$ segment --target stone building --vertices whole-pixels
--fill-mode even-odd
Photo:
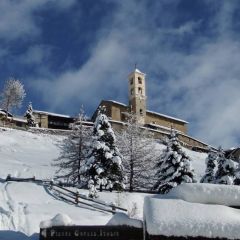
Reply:
[[[47,112],[43,111],[33,110],[33,114],[35,118],[35,122],[37,123],[39,127],[44,128],[58,129],[69,130],[71,125],[74,121],[74,118],[68,115],[66,115],[55,113]]]
[[[145,80],[146,75],[136,68],[128,77],[128,104],[124,104],[113,100],[102,100],[98,106],[106,106],[106,113],[109,118],[112,125],[115,130],[121,131],[126,124],[128,113],[131,111],[135,113],[138,121],[143,129],[147,129],[153,133],[156,138],[164,140],[169,135],[171,128],[175,128],[178,133],[179,138],[183,145],[189,148],[202,151],[207,151],[208,144],[202,142],[188,135],[187,128],[188,122],[184,120],[171,116],[151,111],[147,109],[146,83]],[[71,124],[74,122],[75,118],[67,115],[42,111],[33,110],[33,114],[36,122],[40,128],[67,130],[71,130]],[[92,126],[97,114],[97,107],[90,121],[83,122],[85,126]]]
[[[198,150],[207,151],[208,144],[202,142],[188,135],[187,128],[188,122],[184,120],[178,118],[155,112],[148,110],[146,102],[147,98],[146,93],[146,83],[145,79],[146,75],[136,68],[128,77],[128,91],[129,101],[128,105],[112,100],[102,100],[98,106],[106,106],[106,113],[115,129],[120,130],[123,128],[124,124],[127,120],[127,114],[130,110],[136,114],[137,120],[142,126],[144,128],[146,128],[153,132],[156,138],[165,138],[170,132],[171,128],[176,129],[178,133],[180,141],[187,147]],[[93,115],[91,120],[94,121],[96,117],[97,113],[97,108]]]

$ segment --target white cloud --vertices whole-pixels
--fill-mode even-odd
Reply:
[[[51,53],[51,49],[49,46],[43,45],[31,45],[27,50],[27,51],[18,57],[17,60],[19,62],[22,64],[30,64],[28,65],[37,64],[41,64],[49,57]]]
[[[227,146],[236,145],[240,132],[238,122],[240,116],[239,99],[240,80],[239,82],[240,71],[238,67],[240,60],[240,45],[235,39],[234,32],[228,30],[232,23],[232,15],[236,6],[230,3],[221,5],[219,13],[212,17],[211,27],[215,32],[216,36],[212,38],[200,37],[194,40],[195,49],[190,53],[174,49],[176,38],[165,36],[170,33],[177,34],[179,38],[186,34],[193,34],[203,21],[190,21],[177,28],[173,24],[175,16],[171,15],[172,19],[167,18],[170,14],[162,8],[169,1],[161,1],[155,9],[151,9],[150,14],[145,2],[133,1],[120,1],[117,11],[113,15],[113,19],[103,22],[102,27],[98,32],[98,40],[91,52],[91,56],[86,63],[77,70],[69,70],[62,74],[39,80],[33,83],[38,89],[41,85],[44,98],[52,110],[76,109],[76,105],[83,103],[87,107],[95,108],[101,99],[108,99],[114,92],[116,100],[127,100],[127,75],[133,68],[135,61],[142,71],[147,71],[148,101],[149,108],[190,120],[191,134],[211,144]],[[156,25],[156,17],[161,15],[161,24]],[[218,9],[219,5],[212,5],[211,1],[205,1],[212,7]],[[166,77],[167,81],[160,80],[163,72]],[[173,4],[177,5],[177,1]]]
[[[45,7],[53,7],[57,10],[61,10],[70,7],[74,4],[75,0],[51,0],[53,1],[45,0],[23,0],[19,1],[11,0],[0,0],[0,39],[9,40],[16,40],[19,38],[29,37],[34,38],[32,37],[38,36],[41,30],[38,26],[35,21],[34,14],[42,8]]]

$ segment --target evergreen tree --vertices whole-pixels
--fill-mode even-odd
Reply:
[[[209,152],[207,157],[205,161],[206,165],[205,175],[204,175],[200,181],[202,183],[214,183],[215,181],[215,171],[216,165],[217,153],[215,152],[211,149],[209,149]]]
[[[121,152],[123,156],[123,163],[127,178],[127,184],[131,192],[137,189],[151,189],[153,182],[153,170],[154,162],[156,158],[154,149],[155,147],[154,140],[151,134],[138,123],[136,119],[136,114],[130,111],[127,115],[127,122],[125,127],[123,131],[118,134],[118,145]]]
[[[182,183],[191,183],[196,182],[195,177],[194,171],[191,166],[191,159],[183,152],[177,137],[176,133],[173,129],[171,132],[169,141],[167,147],[160,156],[160,158],[156,166],[157,170],[156,177],[158,179],[153,188],[157,190],[163,194],[168,192],[174,187]]]
[[[33,112],[32,103],[30,102],[28,106],[28,108],[24,116],[25,117],[27,118],[27,125],[30,127],[34,127],[36,126],[35,121],[35,117],[33,116]]]
[[[236,170],[235,175],[234,183],[232,184],[236,185],[240,185],[240,165],[238,162],[238,166]]]
[[[217,158],[218,166],[218,170],[216,171],[215,178],[216,180],[214,181],[218,184],[225,184],[230,185],[234,184],[235,178],[235,174],[237,167],[237,163],[232,160],[225,157],[225,154],[222,148],[220,147],[218,151],[218,160]]]
[[[89,179],[89,181],[94,182],[94,186],[100,185],[100,191],[102,191],[103,186],[110,188],[121,189],[125,186],[123,185],[124,177],[122,163],[122,157],[116,145],[116,138],[113,129],[112,129],[107,117],[105,114],[105,106],[98,108],[98,114],[94,124],[94,126],[91,143],[86,166],[87,170],[86,175]]]
[[[53,165],[58,167],[58,170],[56,172],[56,179],[61,179],[70,183],[74,185],[83,186],[88,184],[85,177],[85,170],[86,172],[85,166],[89,144],[89,129],[82,125],[84,120],[85,122],[85,117],[83,109],[81,109],[78,119],[77,118],[72,127],[72,133],[65,139],[63,141],[60,146],[61,152],[60,156],[56,159]]]

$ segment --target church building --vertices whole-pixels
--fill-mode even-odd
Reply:
[[[193,149],[193,148],[207,151],[207,147],[208,145],[192,137],[188,136],[187,128],[188,122],[184,120],[178,118],[155,112],[151,111],[147,109],[146,82],[146,74],[142,72],[138,69],[136,69],[128,75],[128,91],[129,101],[128,105],[112,100],[102,100],[98,106],[106,106],[106,114],[109,118],[112,125],[115,129],[121,130],[127,120],[127,116],[130,111],[134,112],[136,114],[137,120],[142,126],[144,128],[146,128],[153,132],[157,138],[163,138],[170,134],[171,127],[177,130],[180,141],[187,147]],[[93,115],[91,120],[94,121],[96,117],[97,113],[97,108]]]
[[[146,105],[147,96],[146,95],[146,84],[145,79],[146,75],[136,68],[132,73],[129,74],[128,79],[128,86],[129,104],[127,105],[117,102],[113,100],[102,100],[98,106],[106,105],[106,112],[108,117],[113,121],[126,122],[126,116],[129,111],[133,111],[136,114],[137,120],[141,125],[154,129],[170,130],[172,127],[181,132],[187,134],[187,126],[188,122],[184,120],[155,112],[147,110]],[[93,116],[92,120],[94,120],[96,115],[97,111],[96,111]]]

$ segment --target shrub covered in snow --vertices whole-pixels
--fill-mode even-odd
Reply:
[[[29,127],[35,127],[36,125],[35,121],[35,117],[33,116],[33,112],[32,103],[30,102],[28,106],[28,108],[24,116],[25,117],[27,118],[27,123]]]
[[[215,175],[216,161],[218,156],[216,152],[211,149],[210,150],[207,157],[205,161],[206,165],[206,169],[205,174],[200,181],[202,183],[214,183],[215,181]]]
[[[52,218],[52,219],[40,222],[40,228],[49,228],[55,226],[66,226],[73,225],[72,220],[69,216],[65,214],[60,214],[60,213],[58,214]]]
[[[158,190],[161,194],[167,193],[171,189],[182,183],[191,183],[196,182],[193,168],[191,166],[191,159],[187,156],[185,152],[183,152],[177,137],[176,132],[172,129],[169,141],[167,147],[160,156],[158,163],[156,165],[157,171],[156,175],[157,181],[154,186],[154,189]]]

